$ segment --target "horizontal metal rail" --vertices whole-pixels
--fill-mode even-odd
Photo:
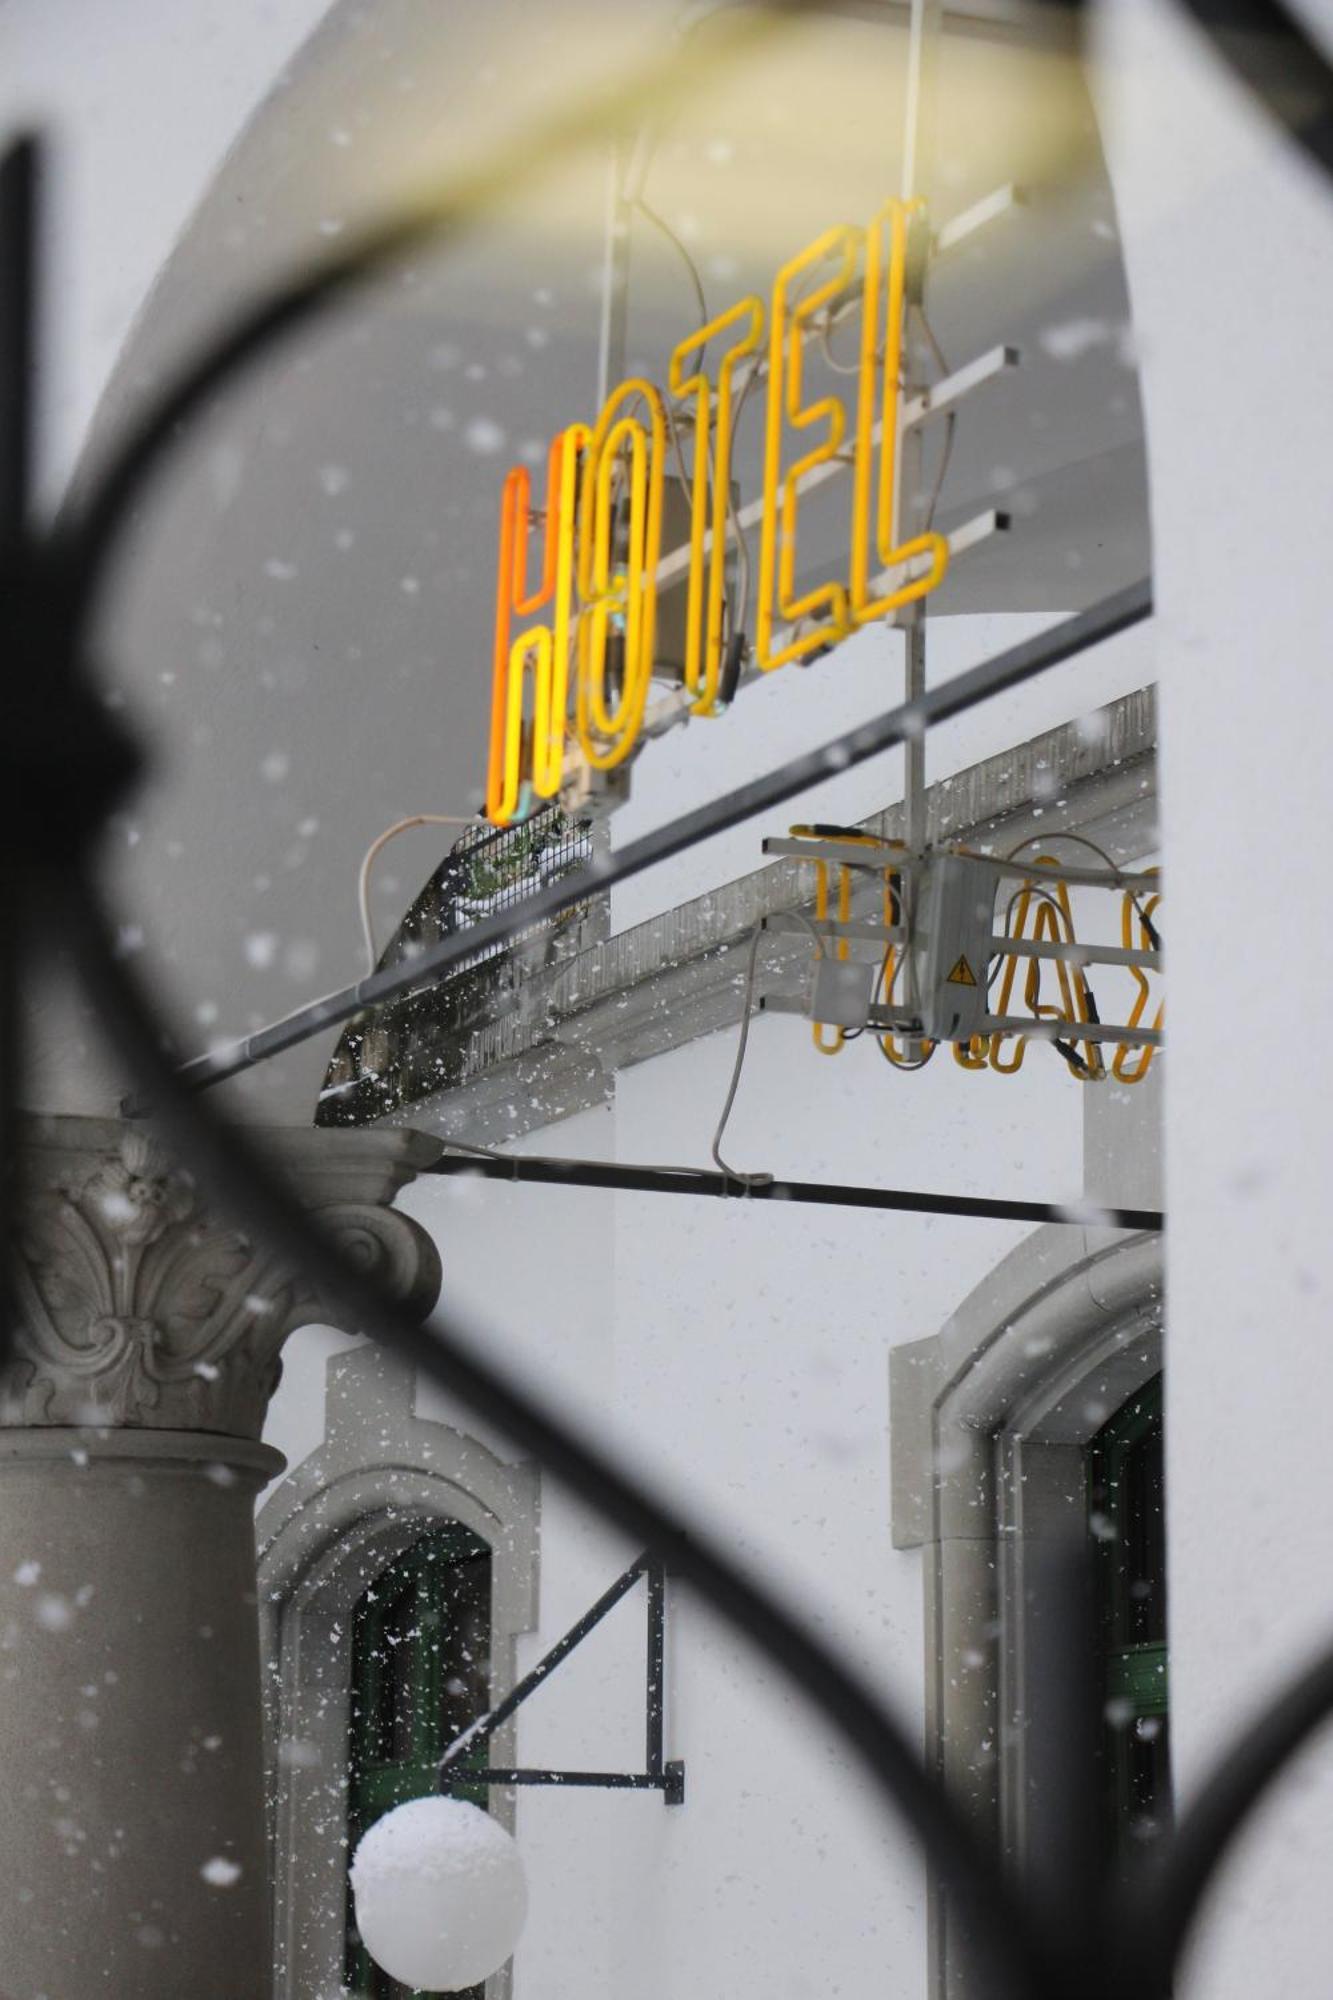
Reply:
[[[984,1014],[970,1032],[981,1037],[997,1034],[1041,1042],[1059,1043],[1065,1041],[1158,1049],[1164,1045],[1164,1033],[1161,1029],[1120,1027],[1095,1021]],[[871,1004],[865,1011],[865,1027],[910,1038],[922,1036],[922,1018],[904,1009]],[[759,1011],[810,1018],[808,1003],[793,995],[775,994],[763,996]]]
[[[990,941],[993,956],[1059,961],[1079,966],[1095,964],[1161,971],[1162,953],[1153,950],[1089,943],[1010,937],[996,933]],[[871,920],[814,918],[778,911],[762,919],[764,930],[785,935],[814,935],[834,941],[873,943],[885,947],[903,942],[908,936],[903,925],[877,924]]]
[[[834,941],[852,941],[874,943],[882,948],[905,941],[907,933],[902,925],[877,924],[869,920],[816,918],[788,912],[773,912],[762,919],[763,929],[774,934],[802,936],[809,942],[811,934]]]
[[[675,685],[669,692],[659,695],[646,707],[640,733],[644,739],[657,739],[690,721],[698,691]],[[951,560],[996,535],[1008,532],[1011,516],[1003,510],[988,508],[956,525],[945,534]],[[874,598],[884,597],[930,571],[931,557],[924,553],[878,571],[870,580],[869,593]],[[810,669],[852,635],[848,634],[825,647],[789,664],[798,672]],[[767,681],[771,676],[752,660],[739,674],[738,690]],[[566,753],[565,783],[587,769],[585,756],[577,746]],[[780,651],[804,630],[799,622],[778,628],[773,637],[773,650]],[[887,625],[896,624],[911,609],[910,605],[880,621]],[[684,572],[674,555],[665,560],[673,566],[668,573],[672,577]],[[659,584],[666,580],[660,567],[656,577]]]
[[[1107,1206],[1078,1199],[1061,1202],[1038,1202],[777,1178],[742,1181],[715,1171],[543,1156],[447,1154],[422,1171],[445,1176],[473,1176],[505,1182],[691,1196],[751,1202],[778,1202],[1044,1224],[1074,1224],[1087,1227],[1161,1231],[1165,1218],[1159,1209]]]
[[[668,1803],[683,1803],[683,1771],[676,1773],[669,1764],[661,1773],[611,1772],[532,1768],[463,1770],[450,1773],[450,1785],[460,1789],[476,1785],[511,1786],[556,1786],[661,1791]]]
[[[1061,1019],[1038,1019],[1022,1016],[986,1014],[979,1023],[976,1032],[983,1035],[996,1034],[1011,1035],[1037,1041],[1068,1041],[1157,1049],[1164,1045],[1163,1030],[1144,1027],[1129,1028],[1092,1021]]]
[[[904,872],[928,867],[937,854],[914,854],[899,843],[883,841],[877,850],[866,838],[858,840],[791,835],[773,835],[764,838],[761,851],[770,856],[833,864],[871,873]],[[937,851],[953,859],[974,863],[1013,878],[1044,886],[1056,883],[1141,893],[1161,893],[1165,885],[1161,872],[1134,871],[1072,864],[1024,863],[1009,857],[995,856],[947,846]],[[1066,836],[1055,830],[1050,837],[1054,842]]]
[[[1019,365],[1018,349],[999,344],[904,403],[902,414],[903,427],[914,427],[955,408],[967,395]],[[805,499],[852,468],[851,454],[826,460],[794,479],[793,490]],[[687,574],[693,560],[692,544],[680,544],[661,557],[652,575],[659,588],[673,583]],[[724,538],[728,545],[736,544],[744,533],[762,525],[767,504],[763,496],[745,504],[726,523]],[[878,450],[883,438],[883,422],[876,422],[871,434],[871,443]],[[707,529],[702,539],[703,553],[711,554],[714,531]],[[950,537],[951,555],[960,551]]]
[[[1088,943],[1004,937],[1001,933],[992,938],[992,951],[997,956],[1059,961],[1079,966],[1096,964],[1161,971],[1162,955],[1160,951]]]

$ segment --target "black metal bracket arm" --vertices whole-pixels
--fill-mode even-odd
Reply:
[[[751,1201],[766,1200],[920,1213],[941,1213],[970,1218],[1016,1220],[1035,1223],[1161,1231],[1165,1220],[1161,1210],[1023,1201],[831,1183],[773,1179],[756,1184],[714,1171],[522,1154],[490,1155],[465,1150],[446,1154],[422,1170],[426,1173],[579,1188],[605,1188]]]
[[[543,1785],[660,1791],[667,1806],[684,1803],[685,1762],[664,1759],[665,1658],[665,1566],[646,1553],[625,1571],[501,1702],[461,1733],[446,1750],[438,1769],[439,1790],[446,1792],[484,1785]],[[642,1578],[647,1580],[646,1683],[645,1693],[646,1767],[643,1771],[624,1772],[478,1767],[465,1761],[476,1745],[487,1742]]]

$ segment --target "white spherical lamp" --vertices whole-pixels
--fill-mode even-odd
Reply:
[[[415,1799],[390,1811],[367,1831],[357,1847],[351,1869],[357,1928],[368,1953],[386,1973],[409,1988],[450,1993],[480,1982],[500,1968],[514,1951],[527,1911],[527,1881],[516,1843],[497,1821],[472,1804],[442,1795]]]

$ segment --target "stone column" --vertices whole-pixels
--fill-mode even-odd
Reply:
[[[268,2000],[271,1982],[253,1516],[254,1495],[284,1463],[258,1439],[287,1332],[326,1314],[303,1277],[231,1227],[140,1127],[102,1118],[28,1120],[14,1270],[20,1321],[0,1391],[0,1982],[8,2000]],[[399,1299],[424,1310],[438,1288],[438,1261],[426,1233],[388,1204],[439,1147],[408,1131],[259,1131],[256,1135],[311,1214]]]

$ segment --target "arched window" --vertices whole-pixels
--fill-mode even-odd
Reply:
[[[1129,1398],[1092,1441],[1088,1450],[1089,1523],[1095,1541],[1104,1727],[1103,1748],[1108,1848],[1123,1863],[1171,1819],[1168,1678],[1164,1455],[1162,1424],[1162,1379],[1159,1374]]]
[[[490,1700],[491,1555],[487,1544],[465,1528],[455,1526],[435,1530],[410,1547],[374,1579],[355,1607],[350,1724],[348,1816],[349,1852],[373,1823],[397,1805],[435,1792],[439,1758],[457,1735],[488,1708]],[[369,2000],[402,2000],[407,1990],[374,1966],[356,1934],[349,1901],[348,1985]],[[471,1989],[472,2000],[482,2000],[483,1987]],[[484,1790],[474,1800],[485,1807]]]
[[[514,1685],[516,1638],[536,1625],[538,1483],[533,1467],[499,1460],[481,1441],[414,1414],[412,1376],[371,1346],[335,1356],[328,1365],[325,1442],[281,1481],[260,1514],[260,1586],[267,1688],[275,1898],[274,2000],[303,2000],[338,1992],[402,2000],[403,1989],[384,1979],[349,1939],[348,1859],[359,1833],[395,1803],[435,1790],[434,1760],[464,1725]],[[488,1746],[497,1762],[517,1762],[512,1723]],[[506,1968],[486,1983],[487,2000],[507,2000],[511,1979]],[[512,1797],[497,1789],[488,1805],[505,1824],[512,1818]]]
[[[891,1350],[893,1533],[897,1548],[922,1547],[927,1638],[926,1729],[929,1761],[982,1837],[1019,1871],[1040,1858],[1045,1830],[1030,1750],[1043,1726],[1040,1662],[1046,1646],[1028,1572],[1039,1545],[1091,1512],[1103,1528],[1123,1506],[1127,1548],[1105,1588],[1115,1619],[1102,1627],[1106,1688],[1151,1683],[1163,1653],[1160,1420],[1135,1433],[1135,1412],[1161,1406],[1144,1400],[1163,1369],[1160,1236],[1085,1232],[1054,1224],[1033,1233],[980,1283],[937,1336]],[[1107,1786],[1122,1785],[1111,1819],[1118,1846],[1146,1809],[1135,1805],[1156,1769],[1160,1805],[1166,1755],[1164,1720],[1144,1707],[1127,1712],[1132,1736],[1107,1742]],[[928,1930],[929,1990],[934,2000],[974,2000],[974,1973],[944,1881],[932,1874]],[[1127,1412],[1114,1463],[1098,1454],[1118,1412]],[[1095,1458],[1106,1504],[1089,1509],[1089,1478]],[[1155,1569],[1142,1540],[1155,1525],[1158,1537]]]

